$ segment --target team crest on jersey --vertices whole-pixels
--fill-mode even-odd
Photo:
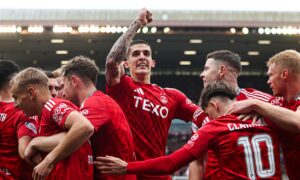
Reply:
[[[86,109],[85,109],[81,111],[81,114],[85,116],[89,114],[89,111]]]
[[[0,122],[4,122],[7,116],[8,115],[4,113],[0,113]]]
[[[188,142],[187,144],[191,146],[195,145],[194,144],[194,141],[198,139],[199,135],[198,134],[194,134]]]
[[[198,139],[199,135],[198,134],[194,134],[191,138],[192,141],[194,141]]]
[[[88,155],[88,164],[92,165],[93,163],[93,156],[92,155]]]
[[[52,116],[53,120],[57,122],[59,124],[61,124],[61,122],[66,112],[71,109],[71,108],[66,105],[65,103],[61,103],[58,107],[55,108],[54,113]]]
[[[37,130],[34,124],[30,122],[25,122],[25,126],[29,129],[35,134],[37,134]]]
[[[191,100],[187,98],[186,100],[186,104],[190,104],[188,105],[192,104],[192,101]]]
[[[163,104],[167,104],[168,102],[168,100],[164,93],[163,92],[160,96],[160,100]]]

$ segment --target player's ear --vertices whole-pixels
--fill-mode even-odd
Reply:
[[[154,68],[156,64],[156,61],[152,59],[151,63],[151,67]]]
[[[71,82],[73,86],[77,86],[79,84],[80,80],[80,78],[75,75],[72,75],[71,78]]]
[[[218,105],[216,101],[211,100],[210,103],[210,104],[214,109],[218,109]]]
[[[128,69],[129,69],[129,64],[128,60],[124,61],[123,62],[123,66]]]
[[[289,74],[288,69],[283,69],[281,75],[282,80],[283,79],[287,79],[288,75]]]
[[[35,94],[35,89],[32,87],[28,87],[28,93],[30,100],[33,100],[36,93]]]
[[[223,64],[221,64],[219,69],[220,73],[220,77],[224,78],[223,77],[225,76],[227,69],[225,65]]]

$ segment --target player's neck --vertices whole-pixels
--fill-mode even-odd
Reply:
[[[40,115],[47,101],[48,101],[52,98],[51,94],[47,91],[48,92],[44,91],[45,92],[41,91],[43,92],[38,92],[40,93],[36,95],[37,99],[37,104],[35,108],[36,108],[37,115]]]
[[[288,87],[286,89],[286,95],[284,97],[287,102],[290,102],[295,100],[300,94],[300,81],[296,82],[288,83],[288,84],[292,85]]]
[[[12,96],[12,94],[10,90],[8,89],[2,89],[4,90],[0,90],[0,101],[3,102],[13,102],[14,100]]]
[[[79,106],[90,96],[95,92],[98,90],[96,89],[95,85],[91,84],[89,84],[87,85],[80,90],[78,94],[79,104]]]
[[[131,76],[135,82],[146,84],[150,84],[151,83],[150,78],[151,80],[150,75],[151,74],[147,75],[142,75],[136,74]]]
[[[231,87],[235,88],[235,89],[237,92],[239,88],[238,86],[237,79],[237,75],[234,73],[230,73],[226,76],[225,76],[223,80],[227,82],[230,86]]]

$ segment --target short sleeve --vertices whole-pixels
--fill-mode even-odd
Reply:
[[[131,88],[134,84],[132,78],[127,75],[124,75],[121,79],[119,84],[118,84],[114,86],[110,87],[106,84],[106,93],[111,96],[116,97],[118,99],[123,96],[127,94],[127,96]]]
[[[64,129],[65,127],[65,122],[68,116],[71,112],[76,111],[76,106],[66,101],[64,102],[58,102],[52,109],[50,113],[50,116],[53,121],[60,127]]]
[[[176,100],[176,102],[174,118],[178,118],[183,120],[187,122],[192,121],[200,115],[198,113],[201,111],[197,105],[196,105],[188,98],[181,92],[175,89],[169,89],[169,90],[173,95]]]
[[[36,121],[27,117],[24,115],[20,115],[15,125],[16,125],[17,135],[18,139],[19,139],[24,136],[26,136],[35,137],[37,134]]]
[[[96,132],[105,124],[109,121],[109,118],[107,110],[103,108],[96,108],[88,106],[81,108],[80,110],[81,114],[85,116],[91,123],[93,125]]]

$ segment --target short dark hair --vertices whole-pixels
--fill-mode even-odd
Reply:
[[[234,88],[230,87],[226,82],[222,81],[219,80],[209,84],[204,88],[201,94],[200,101],[200,105],[202,109],[205,109],[208,105],[211,99],[215,97],[226,98],[230,99],[231,100],[235,99],[235,98],[237,94]]]
[[[127,46],[126,59],[128,56],[130,51],[130,47],[131,47],[137,44],[144,44],[150,47],[151,53],[152,51],[150,44],[144,40],[138,39],[133,41],[132,41],[128,47]]]
[[[219,51],[214,51],[208,54],[206,58],[207,59],[211,58],[217,61],[222,61],[227,63],[232,67],[238,71],[238,73],[241,72],[242,68],[240,61],[241,59],[239,55],[227,50],[217,50]]]
[[[54,74],[50,71],[45,71],[45,75],[46,74],[48,78],[55,78]]]
[[[76,75],[83,79],[86,79],[91,81],[96,85],[99,69],[96,65],[94,61],[87,57],[83,56],[77,56],[72,59],[63,67],[62,72],[62,73],[64,77],[68,77],[72,75]]]
[[[6,87],[6,85],[8,85],[10,80],[12,79],[14,75],[18,73],[20,70],[19,66],[15,63],[13,61],[7,60],[0,60],[0,89],[2,89]]]

